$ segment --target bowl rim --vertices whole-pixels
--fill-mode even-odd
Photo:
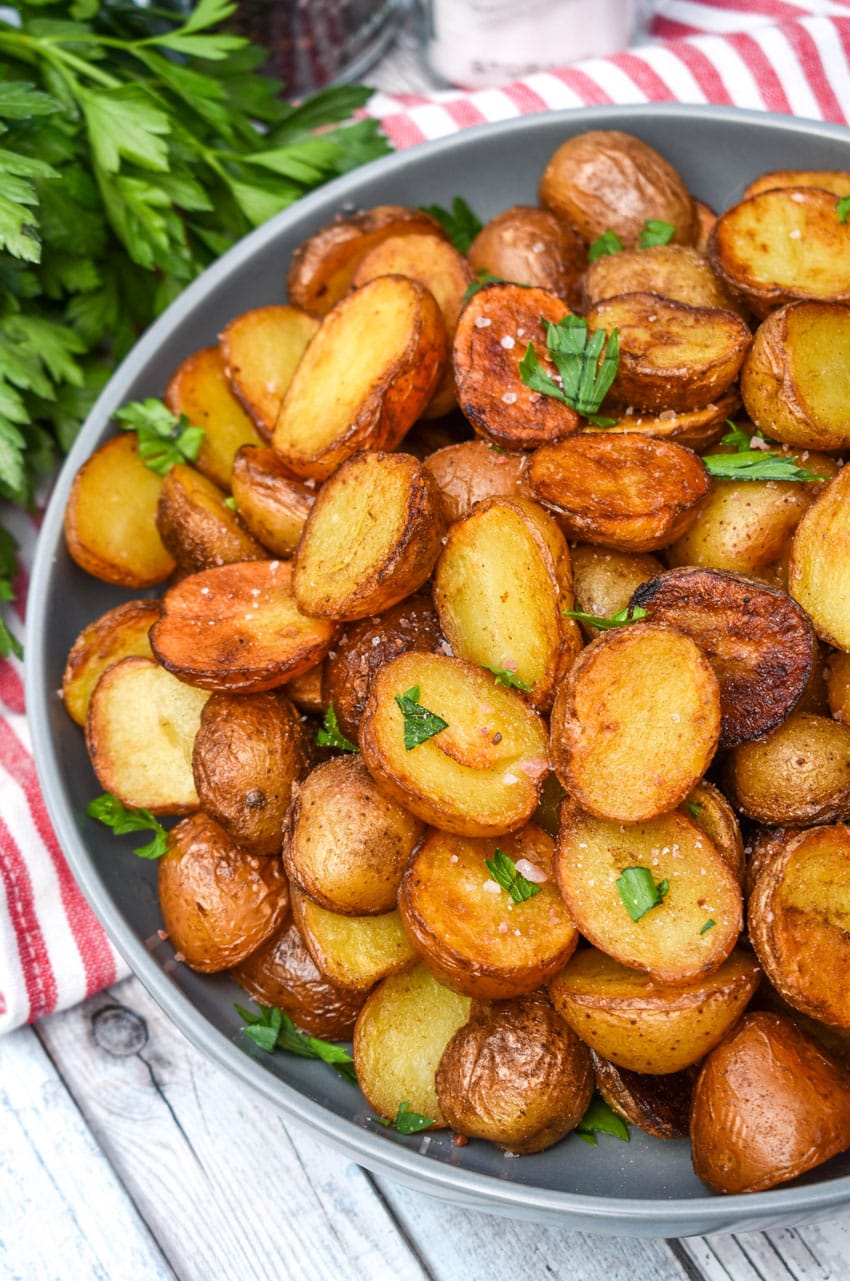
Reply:
[[[177,986],[171,983],[144,946],[128,930],[73,821],[58,781],[62,766],[51,735],[44,610],[56,546],[61,543],[64,509],[75,473],[91,451],[90,438],[103,432],[129,385],[173,328],[188,316],[214,285],[221,283],[277,236],[289,219],[306,217],[332,200],[341,205],[377,172],[382,176],[405,169],[413,157],[437,158],[468,147],[478,138],[508,138],[563,122],[566,127],[592,120],[590,127],[606,128],[606,118],[628,115],[637,127],[643,121],[700,119],[755,126],[769,132],[779,129],[850,144],[850,128],[771,112],[720,106],[666,102],[634,105],[618,104],[550,110],[479,125],[393,153],[347,173],[306,196],[241,239],[191,283],[141,337],[114,372],[90,412],[56,480],[39,533],[30,579],[26,632],[25,696],[37,773],[52,824],[74,876],[117,950],[176,1027],[216,1064],[356,1160],[403,1183],[494,1212],[547,1220],[559,1216],[563,1225],[582,1219],[586,1228],[615,1231],[651,1218],[664,1221],[667,1236],[699,1220],[699,1232],[727,1231],[748,1221],[821,1216],[850,1202],[850,1174],[822,1183],[785,1186],[757,1193],[678,1199],[601,1196],[537,1187],[426,1159],[414,1146],[398,1144],[305,1096],[216,1029]]]

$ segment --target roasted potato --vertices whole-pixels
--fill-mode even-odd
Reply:
[[[292,884],[290,891],[293,915],[306,945],[320,972],[338,987],[365,993],[386,977],[410,969],[416,964],[417,956],[404,930],[399,913],[395,909],[378,915],[354,916],[328,911]]]
[[[237,451],[243,445],[261,445],[262,439],[250,418],[234,395],[226,373],[224,357],[218,347],[212,346],[197,351],[185,359],[170,378],[163,400],[176,416],[184,415],[192,425],[203,429],[204,434],[196,462],[197,469],[221,489],[229,489],[233,461]]]
[[[220,351],[229,385],[265,441],[270,439],[276,423],[282,400],[306,348],[319,326],[318,319],[295,307],[280,305],[271,305],[246,312],[230,321],[220,335]]]
[[[146,599],[126,602],[113,608],[83,629],[72,646],[64,670],[62,684],[62,697],[66,709],[79,726],[85,726],[91,694],[104,671],[116,662],[130,656],[153,658],[148,634],[150,628],[160,614],[160,603],[155,600]]]
[[[268,558],[269,551],[252,536],[239,519],[225,504],[226,495],[216,484],[190,466],[176,463],[164,478],[157,505],[156,524],[164,544],[174,557],[179,567],[191,573],[214,566]]]
[[[621,552],[581,543],[570,548],[570,556],[573,573],[576,610],[604,618],[618,613],[628,605],[634,591],[642,584],[663,571],[662,561],[651,555]],[[581,626],[591,640],[600,630],[583,621]]]
[[[588,433],[601,432],[608,434],[627,433],[653,437],[660,440],[668,440],[701,452],[716,443],[728,429],[728,420],[737,413],[741,405],[737,384],[733,384],[721,397],[705,406],[687,410],[666,409],[656,412],[636,409],[632,406],[616,409],[616,425],[610,429],[588,423],[581,430]]]
[[[582,299],[584,312],[605,299],[638,293],[649,293],[696,308],[718,308],[741,314],[742,309],[736,298],[713,273],[705,257],[693,247],[677,244],[666,244],[602,255],[588,266],[582,279]]]
[[[474,270],[486,276],[495,276],[505,281],[546,289],[564,299],[572,310],[580,303],[580,279],[587,265],[586,247],[582,239],[569,224],[548,210],[532,206],[514,206],[502,212],[486,223],[469,248],[468,257]]]
[[[687,1070],[661,1075],[638,1073],[620,1067],[604,1059],[595,1051],[591,1049],[591,1059],[598,1091],[611,1108],[627,1122],[660,1139],[683,1138],[688,1136],[694,1081],[693,1074]]]
[[[232,483],[233,497],[241,522],[264,548],[283,559],[294,555],[304,525],[315,500],[315,494],[308,483],[298,481],[272,449],[246,446],[237,453],[233,466]]]
[[[821,639],[843,651],[850,651],[850,558],[847,553],[850,545],[850,509],[844,500],[850,493],[850,469],[842,468],[831,482],[822,487],[818,498],[809,507],[799,522],[792,541],[788,571],[788,589],[790,594],[806,611]]]
[[[429,455],[425,460],[425,465],[437,482],[448,524],[467,516],[476,502],[495,497],[530,497],[525,477],[526,455],[506,453],[501,447],[495,448],[482,439],[450,444]]]
[[[706,834],[722,855],[740,884],[744,883],[746,867],[745,851],[741,830],[733,809],[721,791],[706,779],[702,779],[689,795],[684,806],[691,818]]]
[[[850,819],[850,727],[823,716],[796,712],[765,738],[742,744],[729,754],[725,764],[726,792],[733,804],[749,817],[767,825],[801,827]]]
[[[844,171],[812,170],[778,170],[764,173],[749,184],[742,193],[742,201],[765,191],[781,188],[815,187],[831,192],[837,197],[850,196],[850,172]]]
[[[850,654],[843,651],[835,651],[830,654],[825,667],[825,675],[828,698],[828,710],[834,719],[846,725],[850,725]]]

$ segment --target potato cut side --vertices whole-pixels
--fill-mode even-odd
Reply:
[[[151,659],[131,655],[105,670],[91,697],[86,728],[86,740],[92,766],[103,789],[115,795],[124,805],[163,814],[183,814],[200,806],[191,768],[192,749],[208,694],[178,680]]]
[[[742,929],[742,896],[738,881],[719,850],[697,824],[677,811],[638,825],[625,826],[591,817],[569,798],[562,801],[555,863],[558,884],[576,927],[591,943],[625,966],[645,971],[660,983],[686,984],[716,970],[731,952]],[[637,903],[631,896],[637,879],[643,889]],[[631,900],[637,920],[626,905]]]
[[[219,972],[238,964],[265,943],[280,926],[289,908],[288,889],[280,858],[263,858],[242,849],[219,824],[201,812],[181,821],[169,833],[168,850],[158,863],[158,893],[165,929],[179,959],[193,969],[205,973]]]
[[[127,433],[107,441],[83,464],[76,476],[69,496],[64,518],[64,532],[67,549],[74,561],[89,573],[105,582],[130,588],[150,587],[162,581],[175,569],[175,560],[165,547],[156,528],[155,517],[163,479],[146,466],[139,456],[136,433]]]
[[[545,711],[551,704],[556,676],[574,652],[563,627],[561,609],[572,607],[572,592],[562,590],[562,583],[571,587],[571,573],[561,569],[562,562],[570,563],[567,544],[554,519],[526,499],[491,499],[480,502],[467,517],[451,526],[434,574],[434,599],[443,631],[456,655],[502,674],[502,682],[527,691],[531,705]],[[541,520],[550,524],[548,542],[539,530]]]
[[[403,878],[398,904],[406,932],[424,964],[445,984],[468,995],[484,999],[499,999],[531,993],[561,968],[577,946],[578,934],[561,900],[552,872],[553,840],[541,829],[531,824],[518,832],[487,840],[464,838],[439,832],[431,833],[413,856]],[[487,861],[499,862],[498,851],[511,860],[527,885],[517,892],[532,895],[520,903],[492,876]]]
[[[850,654],[843,651],[834,651],[828,658],[824,670],[828,700],[828,707],[817,709],[829,712],[834,719],[846,725],[850,725]]]
[[[755,959],[743,949],[737,949],[710,975],[674,985],[658,982],[654,977],[627,967],[595,948],[579,950],[566,967],[549,984],[550,997],[563,1018],[592,1049],[606,1060],[630,1072],[659,1076],[680,1072],[702,1059],[737,1021],[759,985],[761,972]]]
[[[846,980],[850,963],[850,832],[844,823],[800,833],[788,833],[775,857],[769,859],[758,876],[748,907],[748,931],[759,960],[774,986],[791,1006],[826,1024],[850,1029],[850,993]]]
[[[836,211],[836,196],[816,187],[768,189],[730,208],[718,218],[709,241],[708,254],[713,267],[728,286],[742,294],[756,315],[764,316],[775,307],[799,299],[827,299],[850,302],[850,224],[840,224]]]
[[[423,286],[399,275],[374,279],[342,300],[325,319],[303,356],[284,399],[272,438],[273,447],[298,476],[325,479],[346,459],[361,449],[394,449],[428,404],[447,366],[448,353],[444,322],[435,299]]]
[[[317,319],[298,308],[284,305],[270,305],[245,312],[229,322],[220,335],[220,347],[227,379],[231,389],[251,419],[256,429],[265,440],[270,439],[278,417],[282,400],[306,348],[319,326]]]
[[[294,917],[312,957],[321,973],[338,987],[366,992],[382,979],[413,967],[417,958],[404,930],[399,913],[394,910],[378,915],[362,916],[343,915],[327,910],[293,887],[291,892]]]
[[[706,834],[722,855],[739,883],[743,885],[746,871],[746,859],[741,829],[732,807],[721,791],[707,780],[703,778],[688,796],[684,809],[692,819]]]
[[[671,624],[693,638],[712,665],[720,685],[721,715],[720,747],[730,747],[763,736],[782,723],[800,699],[811,674],[817,645],[811,624],[799,606],[784,593],[736,575],[697,568],[679,568],[663,574],[638,587],[630,603],[645,610],[648,620]]]
[[[788,591],[808,614],[820,638],[837,649],[850,652],[850,469],[844,467],[826,487],[800,520],[793,539],[788,569]]]
[[[354,1033],[353,1050],[358,1083],[370,1107],[380,1116],[394,1120],[401,1105],[407,1102],[408,1110],[430,1118],[438,1128],[446,1125],[436,1094],[435,1073],[448,1041],[469,1018],[471,1000],[443,986],[424,967],[418,966],[411,971],[386,978],[369,996],[358,1018]]]
[[[571,308],[578,305],[580,298],[580,280],[587,266],[587,254],[584,242],[568,223],[550,211],[533,206],[512,206],[486,223],[469,248],[468,257],[474,270],[498,277],[505,281],[547,289],[565,300]]]
[[[627,1122],[660,1139],[684,1138],[688,1136],[694,1081],[692,1072],[685,1070],[669,1074],[652,1075],[634,1072],[617,1066],[591,1050],[592,1063],[598,1090],[609,1107]]]
[[[586,312],[589,331],[603,330],[609,333],[616,329],[619,336],[619,365],[609,395],[617,403],[655,412],[697,409],[719,399],[736,379],[751,341],[751,331],[739,315],[717,308],[689,306],[646,291],[611,298],[598,302]]]
[[[764,173],[748,185],[742,194],[742,199],[747,199],[764,191],[782,188],[814,187],[831,192],[837,197],[850,196],[850,172],[838,170],[779,170]]]
[[[551,378],[558,373],[548,353],[545,322],[556,324],[568,313],[566,303],[550,291],[510,284],[493,284],[480,289],[465,306],[456,331],[452,354],[458,403],[477,435],[497,446],[515,450],[526,449],[573,434],[581,422],[575,410],[524,385],[518,366],[531,344],[541,367]]]
[[[281,1008],[306,1033],[330,1040],[348,1040],[352,1035],[356,1018],[365,1000],[365,993],[337,986],[318,970],[294,921],[288,919],[270,939],[231,971],[232,976],[259,1004]]]
[[[351,620],[377,613],[407,597],[427,580],[439,554],[445,526],[438,486],[424,466],[411,455],[399,453],[364,452],[347,461],[323,487],[306,522],[294,563],[293,586],[300,608],[314,617]]]
[[[653,555],[622,552],[597,547],[590,544],[579,544],[570,548],[570,556],[573,572],[576,610],[601,617],[611,616],[626,608],[636,588],[663,571],[662,562]],[[582,628],[590,639],[600,634],[598,629],[582,622]]]
[[[226,505],[224,492],[212,481],[190,466],[176,463],[165,477],[157,505],[156,522],[162,540],[181,568],[192,572],[220,565],[268,558],[268,550],[252,536],[239,519]]]
[[[112,609],[87,626],[76,639],[69,653],[63,676],[62,695],[65,708],[79,726],[85,726],[91,694],[104,671],[116,662],[130,656],[153,658],[148,634],[150,628],[160,615],[159,601],[145,599],[127,602]]]
[[[605,299],[640,293],[649,293],[696,308],[719,308],[741,314],[741,304],[712,271],[705,256],[690,245],[666,244],[602,255],[588,266],[582,280],[584,311]]]
[[[319,229],[298,248],[292,258],[287,277],[287,292],[293,304],[317,316],[325,316],[348,291],[356,268],[370,250],[387,238],[405,234],[444,234],[438,222],[422,211],[395,205],[382,205],[335,221]]]
[[[789,718],[765,738],[742,744],[728,756],[725,768],[725,789],[732,803],[749,817],[769,825],[801,827],[850,819],[850,728],[825,716],[795,711]]]
[[[292,569],[286,561],[255,561],[209,569],[184,579],[163,596],[163,614],[151,633],[151,645],[160,663],[188,683],[205,689],[247,693],[270,689],[313,667],[325,656],[335,633],[331,623],[305,615],[299,608],[292,590]]]
[[[278,557],[289,558],[294,554],[304,525],[315,500],[315,494],[309,486],[295,478],[276,453],[272,449],[247,446],[239,451],[234,462],[232,480],[232,494],[240,520],[262,545]]]
[[[660,440],[669,440],[699,452],[709,448],[728,430],[727,421],[740,410],[741,400],[736,383],[715,400],[699,408],[677,411],[669,408],[659,411],[638,410],[631,406],[624,410],[616,409],[616,426],[611,428],[599,427],[589,423],[582,428],[582,432],[611,434],[624,433],[653,437]]]
[[[701,461],[690,451],[675,443],[626,434],[605,435],[585,434],[539,448],[532,457],[528,472],[530,487],[537,500],[558,514],[568,537],[625,552],[648,552],[662,548],[685,532],[695,520],[710,488],[710,479]]]
[[[499,835],[523,826],[535,811],[543,777],[549,770],[544,722],[515,691],[499,686],[490,672],[460,659],[434,654],[406,653],[386,664],[374,680],[360,727],[360,747],[367,767],[388,795],[423,820],[446,831],[469,836]],[[409,749],[405,745],[405,726],[414,726],[421,713],[405,714],[397,700],[405,697],[447,723],[445,728]]]
[[[551,720],[551,747],[553,767],[564,788],[591,814],[624,823],[638,823],[663,814],[679,805],[705,773],[717,747],[720,730],[720,694],[717,679],[707,659],[689,636],[666,625],[640,622],[605,633],[584,649],[557,692]]]
[[[437,481],[447,521],[451,523],[467,515],[475,503],[492,497],[529,497],[529,492],[525,480],[525,456],[494,449],[484,440],[476,439],[446,446],[425,457],[425,465]]]
[[[298,788],[288,815],[284,837],[284,860],[289,878],[317,903],[329,911],[358,917],[388,913],[395,907],[402,875],[412,852],[423,834],[423,823],[387,797],[377,787],[360,757],[337,757],[318,766]]]
[[[196,462],[197,469],[225,490],[229,488],[234,457],[241,446],[247,444],[259,445],[263,442],[252,421],[232,392],[226,373],[224,357],[218,347],[212,346],[197,351],[184,360],[172,376],[166,388],[164,400],[175,415],[184,414],[191,424],[204,430],[204,436]]]

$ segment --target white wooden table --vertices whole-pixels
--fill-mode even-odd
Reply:
[[[131,978],[77,1007],[0,1039],[0,1281],[369,1281],[516,1281],[516,1277],[564,1281],[846,1281],[850,1274],[850,1217],[800,1231],[656,1242],[586,1236],[459,1209],[381,1180],[356,1166],[235,1083],[196,1051],[165,1018],[137,980]],[[430,87],[405,36],[369,80],[387,90]]]

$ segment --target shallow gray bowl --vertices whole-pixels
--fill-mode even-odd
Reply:
[[[630,1145],[603,1136],[595,1149],[572,1137],[542,1154],[514,1159],[479,1141],[457,1149],[446,1132],[406,1139],[375,1124],[360,1094],[324,1065],[283,1054],[266,1055],[241,1037],[233,1003],[242,993],[226,976],[202,977],[174,963],[171,947],[155,939],[160,922],[153,866],[131,855],[133,837],[118,839],[85,815],[86,803],[100,791],[87,759],[80,731],[68,718],[57,695],[68,650],[83,626],[129,595],[89,577],[68,558],[62,535],[63,512],[74,474],[90,453],[114,431],[109,417],[125,401],[161,393],[179,360],[213,340],[226,322],[247,308],[280,301],[289,257],[299,243],[343,208],[387,203],[447,205],[459,193],[485,218],[514,203],[534,203],[540,175],[549,156],[568,136],[593,128],[629,130],[657,148],[679,169],[695,195],[719,209],[735,201],[745,184],[763,171],[782,168],[850,169],[850,130],[766,114],[669,104],[631,108],[600,108],[546,113],[474,129],[383,159],[334,182],[248,236],[190,286],[138,343],[101,395],[59,478],[39,539],[28,604],[27,699],[39,776],[58,837],[79,882],[112,939],[146,987],[183,1032],[216,1062],[362,1164],[400,1182],[473,1207],[585,1230],[646,1236],[667,1236],[797,1225],[835,1214],[850,1202],[850,1156],[836,1159],[792,1186],[745,1197],[711,1197],[692,1172],[687,1141],[661,1143],[634,1129]]]

